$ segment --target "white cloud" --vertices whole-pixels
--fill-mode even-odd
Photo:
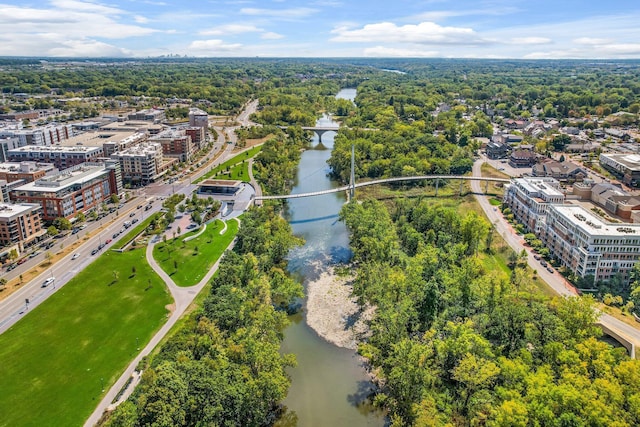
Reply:
[[[198,34],[203,35],[219,35],[240,34],[252,32],[263,32],[264,30],[253,25],[245,24],[226,24],[211,29],[205,30],[198,32]]]
[[[452,17],[473,16],[500,16],[512,14],[518,12],[518,8],[509,6],[505,7],[496,7],[492,6],[484,9],[468,9],[462,8],[455,10],[437,10],[424,12],[410,17],[409,20],[414,21],[428,21],[432,22],[445,20]]]
[[[551,39],[544,37],[515,37],[508,42],[512,44],[525,45],[549,44],[553,42]]]
[[[602,38],[580,37],[582,38],[579,38],[573,39],[573,42],[577,44],[584,45],[599,45],[608,44],[612,42],[612,39]]]
[[[143,16],[137,15],[134,17],[135,22],[142,24],[148,23],[149,21],[149,19]]]
[[[225,44],[222,40],[218,39],[211,39],[209,40],[195,40],[189,45],[187,49],[191,52],[205,56],[214,56],[218,53],[223,52],[232,52],[241,49],[243,45],[238,43],[230,44]]]
[[[261,36],[262,39],[267,40],[272,40],[281,39],[285,37],[286,36],[273,32],[266,32],[261,35]]]
[[[412,58],[423,57],[436,57],[441,56],[440,52],[436,51],[429,51],[406,49],[396,48],[392,48],[380,46],[373,47],[364,49],[364,55],[370,57],[408,57]]]
[[[337,35],[330,40],[340,42],[393,42],[408,43],[431,44],[468,44],[485,43],[471,28],[453,27],[444,27],[432,22],[422,22],[416,25],[410,24],[401,26],[388,22],[368,24],[361,28],[357,29],[350,29],[346,27],[339,27],[334,29],[332,33]]]
[[[307,17],[316,13],[319,11],[318,9],[302,7],[297,8],[281,9],[246,8],[241,8],[240,13],[245,15],[269,17],[285,19],[297,19]]]

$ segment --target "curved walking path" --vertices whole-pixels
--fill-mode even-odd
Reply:
[[[155,272],[159,275],[166,285],[174,300],[174,309],[167,321],[133,360],[114,384],[105,394],[103,398],[94,411],[84,424],[85,427],[95,426],[106,410],[112,410],[131,395],[140,379],[140,375],[135,373],[139,362],[153,350],[171,329],[218,269],[221,257],[218,259],[199,283],[190,287],[179,287],[172,279],[157,263],[153,257],[153,248],[155,244],[151,239],[146,250],[146,260]],[[133,375],[133,379],[115,404],[111,403]],[[232,249],[235,243],[235,238],[229,245],[226,250]]]

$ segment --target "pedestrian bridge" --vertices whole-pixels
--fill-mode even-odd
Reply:
[[[421,175],[423,176],[399,177],[388,178],[357,183],[353,185],[353,189],[367,186],[397,182],[410,181],[436,180],[436,195],[439,180],[451,180],[483,181],[487,183],[492,182],[509,183],[510,180],[501,178],[481,177],[458,175]],[[351,185],[345,185],[337,188],[312,192],[296,194],[280,195],[256,196],[254,200],[267,200],[290,199],[319,196],[326,194],[342,192],[350,190],[352,187]]]

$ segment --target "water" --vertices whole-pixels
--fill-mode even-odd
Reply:
[[[323,340],[307,325],[304,312],[292,317],[292,324],[286,330],[283,345],[283,351],[297,355],[298,366],[289,371],[292,381],[288,396],[283,403],[288,409],[287,413],[277,425],[281,427],[300,426],[384,426],[384,416],[372,409],[365,399],[373,387],[355,351],[338,347]],[[317,277],[327,265],[349,260],[351,256],[348,233],[343,223],[338,221],[338,213],[345,201],[345,193],[335,193],[312,198],[292,199],[289,204],[288,218],[295,234],[304,238],[307,243],[290,254],[289,269],[292,274],[298,276],[304,283]],[[328,179],[329,168],[326,162],[333,146],[333,131],[322,134],[322,144],[315,135],[311,148],[303,152],[298,171],[297,182],[291,193],[301,193],[334,188],[340,185]],[[336,97],[354,100],[356,93],[355,89],[344,89]],[[317,121],[318,126],[337,125],[330,118],[325,116]]]

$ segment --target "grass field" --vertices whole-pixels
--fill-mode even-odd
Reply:
[[[222,179],[237,180],[245,182],[250,182],[248,171],[248,162],[242,162],[244,163],[239,163],[231,167],[228,173],[221,171],[217,174],[210,178],[218,179]]]
[[[214,168],[198,179],[193,183],[197,183],[202,181],[213,177],[224,171],[228,168],[230,169],[237,164],[241,164],[243,160],[247,160],[253,157],[261,150],[261,146],[257,146],[235,156]],[[248,176],[248,174],[244,176]]]
[[[197,284],[223,253],[238,231],[238,222],[234,220],[227,221],[227,230],[223,235],[219,234],[224,226],[221,220],[217,220],[213,223],[208,224],[205,233],[194,239],[184,243],[184,238],[197,233],[197,231],[180,236],[155,245],[153,253],[154,258],[165,272],[170,275],[178,286],[191,286]]]
[[[137,347],[142,348],[166,320],[167,312],[166,306],[172,301],[163,283],[144,260],[144,248],[123,253],[107,252],[78,274],[75,278],[0,337],[0,388],[2,395],[0,402],[0,426],[80,426],[93,410],[106,390],[111,386],[137,352]]]

